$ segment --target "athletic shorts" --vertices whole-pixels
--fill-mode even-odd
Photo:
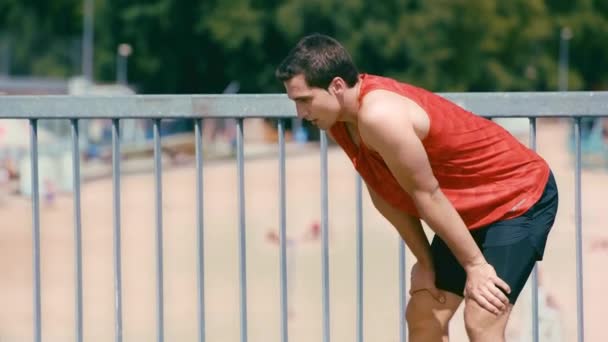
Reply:
[[[558,191],[552,172],[548,180],[541,198],[526,212],[522,215],[512,219],[498,221],[487,226],[472,230],[470,232],[488,262],[495,268],[497,275],[509,285],[512,292],[506,296],[513,305],[525,284],[536,262],[542,259],[548,235],[554,222],[558,206]],[[431,250],[434,262],[437,288],[463,297],[466,278],[466,272],[442,239],[435,235],[431,244]]]

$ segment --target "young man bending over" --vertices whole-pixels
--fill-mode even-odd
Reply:
[[[472,341],[504,341],[505,328],[512,308],[536,262],[542,259],[546,241],[557,211],[558,195],[555,181],[547,164],[540,156],[520,143],[504,129],[491,121],[476,115],[429,91],[385,77],[359,73],[350,56],[340,43],[328,36],[318,34],[305,37],[291,50],[276,72],[277,78],[284,83],[288,95],[295,103],[298,116],[325,130],[344,150],[366,183],[374,205],[397,230],[418,261],[412,268],[411,298],[405,314],[411,341],[448,341],[448,322],[464,299],[466,332]],[[426,238],[420,220],[424,220],[435,234],[431,244]]]

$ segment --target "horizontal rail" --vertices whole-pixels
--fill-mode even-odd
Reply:
[[[221,117],[247,118],[252,117],[296,117],[295,105],[283,94],[223,94],[221,95],[141,95],[119,96],[81,96],[59,95],[31,96],[0,96],[0,118],[30,118],[49,119],[72,118],[178,118]],[[494,92],[472,93],[438,93],[442,96],[479,115],[491,117],[561,117],[584,116],[608,116],[608,91],[588,92]]]

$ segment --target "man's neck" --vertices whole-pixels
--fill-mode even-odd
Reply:
[[[359,98],[360,89],[361,83],[361,79],[352,87],[348,89],[344,94],[344,108],[343,112],[341,116],[341,120],[356,126],[357,124],[358,112],[360,107]]]

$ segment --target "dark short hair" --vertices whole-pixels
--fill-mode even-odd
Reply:
[[[300,74],[303,74],[307,83],[311,87],[315,87],[327,89],[334,77],[342,77],[349,87],[353,87],[358,81],[358,71],[350,55],[342,45],[336,40],[328,36],[320,34],[314,34],[302,38],[294,48],[289,53],[276,70],[275,75],[279,81],[284,82]]]

